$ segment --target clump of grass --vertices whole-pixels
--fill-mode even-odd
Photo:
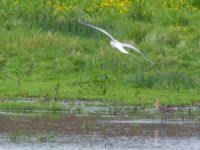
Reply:
[[[55,140],[55,135],[41,135],[37,137],[36,141],[39,143],[52,142],[56,141]]]
[[[0,109],[13,110],[20,110],[18,111],[22,110],[26,111],[37,110],[43,110],[58,111],[64,110],[66,109],[59,104],[57,103],[48,103],[32,102],[16,102],[12,101],[10,102],[4,101],[6,102],[0,102]]]
[[[19,138],[20,136],[20,132],[17,130],[15,131],[9,135],[9,138],[12,143],[19,143],[20,142]]]
[[[38,103],[30,103],[16,102],[1,102],[0,104],[0,108],[3,109],[18,110],[34,110],[41,109],[41,105]]]
[[[60,104],[56,103],[51,103],[45,108],[48,110],[54,111],[58,111],[65,110],[64,107],[63,108]]]

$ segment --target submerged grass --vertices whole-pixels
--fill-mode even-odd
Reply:
[[[0,2],[0,99],[17,99],[27,97],[34,97],[49,100],[72,99],[70,100],[89,99],[98,99],[115,103],[128,104],[138,104],[151,105],[155,99],[159,99],[161,103],[177,105],[184,104],[190,104],[194,101],[200,101],[200,62],[199,58],[200,54],[200,36],[199,25],[200,27],[199,5],[196,0],[171,1],[165,0],[162,1],[158,0],[135,0],[131,1],[127,0],[96,0],[82,1],[78,0],[62,1],[54,0],[50,1],[42,0],[44,1],[36,0],[34,2],[9,0]],[[133,43],[152,59],[156,64],[152,66],[138,55],[123,55],[111,49],[105,38],[99,33],[78,24],[78,20],[81,20],[92,23],[105,29],[122,41]],[[41,109],[39,103],[32,106],[28,104],[20,104],[20,106],[15,106],[15,104],[8,104],[14,108],[17,107],[29,107],[31,110],[37,107]],[[47,106],[51,109],[59,109],[60,106]],[[7,104],[1,103],[2,108]]]

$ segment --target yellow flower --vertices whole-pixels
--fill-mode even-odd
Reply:
[[[97,8],[101,9],[99,10],[106,9],[111,9],[120,13],[121,14],[125,14],[125,13],[128,9],[128,8],[132,3],[132,1],[130,0],[101,0],[99,4],[97,3],[93,3],[91,7],[95,7],[96,8],[94,9],[90,9],[92,10],[94,10]]]

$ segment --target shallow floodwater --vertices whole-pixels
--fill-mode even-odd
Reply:
[[[19,150],[23,149],[28,150],[32,149],[43,150],[51,149],[62,150],[139,150],[189,150],[187,149],[195,150],[199,150],[200,146],[200,122],[198,119],[192,120],[168,120],[166,124],[162,124],[161,117],[151,118],[132,116],[103,115],[93,114],[87,114],[81,115],[61,113],[30,113],[26,112],[22,113],[12,113],[0,112],[0,150],[8,150],[10,149]]]

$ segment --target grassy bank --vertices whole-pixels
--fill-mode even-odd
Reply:
[[[162,103],[175,105],[186,104],[190,104],[195,101],[200,101],[200,32],[199,28],[200,24],[200,13],[198,0],[169,1],[167,0],[135,0],[131,1],[127,0],[114,0],[115,4],[110,0],[96,0],[82,1],[84,0],[56,1],[36,0],[33,2],[9,0],[0,2],[0,99],[6,100],[11,99],[18,99],[27,97],[40,98],[47,100],[75,100],[80,99],[101,100],[124,104],[143,104],[147,105],[151,104],[155,99],[159,99]],[[76,22],[79,20],[92,23],[105,29],[116,37],[121,41],[133,43],[154,61],[156,65],[151,65],[138,55],[133,52],[129,55],[124,55],[114,50],[109,46],[109,42],[103,35],[85,27]]]

